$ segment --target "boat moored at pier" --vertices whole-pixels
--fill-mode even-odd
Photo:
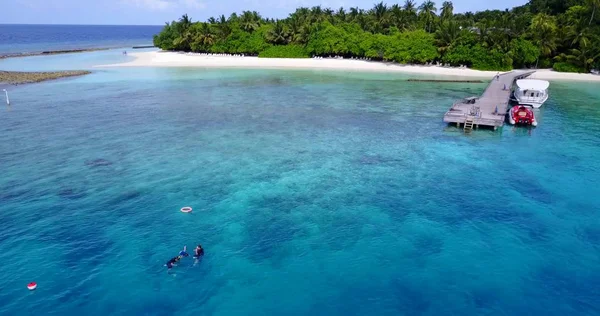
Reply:
[[[511,108],[508,114],[508,120],[511,125],[532,126],[537,126],[537,122],[532,108],[528,106],[524,105],[516,105]]]
[[[547,100],[549,96],[548,93],[549,83],[548,81],[532,79],[522,79],[516,81],[515,88],[513,92],[513,101],[515,101],[520,105],[528,105],[534,108],[540,108]]]

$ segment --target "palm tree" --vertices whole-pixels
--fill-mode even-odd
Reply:
[[[324,21],[323,12],[321,6],[315,6],[311,8],[311,14],[310,18],[312,23],[319,23]]]
[[[179,22],[181,26],[182,24],[183,30],[187,30],[192,25],[192,21],[187,14],[185,14],[180,18]]]
[[[267,32],[266,37],[267,41],[268,41],[273,44],[278,45],[284,45],[288,43],[289,32],[284,24],[281,20],[277,20],[272,29]]]
[[[592,14],[588,25],[591,25],[594,19],[595,13],[598,7],[600,7],[600,0],[586,0],[586,4],[589,5],[592,9]]]
[[[415,25],[414,24],[417,19],[417,15],[416,2],[413,0],[405,0],[403,7],[404,13],[409,24]]]
[[[216,19],[214,17],[211,17],[206,21],[211,24],[216,24]]]
[[[350,10],[349,14],[350,18],[350,22],[353,21],[355,21],[357,17],[359,14],[359,8],[357,7],[351,7]]]
[[[492,28],[492,23],[491,21],[485,18],[481,20],[476,24],[476,28],[479,38],[479,43],[480,43],[485,47],[489,47],[493,46],[491,42],[490,35]]]
[[[391,23],[401,31],[405,30],[409,28],[409,21],[407,20],[407,16],[400,6],[398,4],[394,4],[391,8],[389,12],[390,12],[390,15]]]
[[[224,15],[221,15],[217,21],[217,23],[220,35],[223,39],[227,37],[231,32],[231,28],[227,20]]]
[[[540,49],[542,56],[550,56],[556,48],[556,23],[554,17],[548,15],[544,13],[540,13],[535,16],[532,21],[531,28],[530,26],[533,35],[534,41]],[[536,68],[539,61],[539,57],[537,62],[536,60]]]
[[[468,24],[472,25],[474,21],[474,16],[473,12],[469,11],[463,14],[465,19]]]
[[[190,46],[193,40],[193,32],[191,31],[191,27],[186,30],[185,31],[184,33],[173,40],[173,46],[174,46],[176,50],[186,51],[190,51]]]
[[[294,15],[298,17],[301,23],[305,23],[309,18],[311,14],[311,12],[309,8],[305,7],[300,7],[302,8],[298,8],[292,15]]]
[[[457,40],[461,33],[461,29],[459,25],[456,21],[452,20],[445,20],[440,24],[440,28],[436,31],[435,35],[436,39],[436,42],[438,46],[438,50],[442,55],[451,48],[453,43]]]
[[[363,30],[368,31],[369,31],[369,20],[365,13],[363,9],[360,9],[356,18],[356,21]]]
[[[179,46],[185,42],[183,38],[192,25],[192,21],[187,14],[184,14],[175,25],[175,29],[180,38],[179,45],[175,46]]]
[[[256,11],[252,11],[252,17],[259,25],[262,24],[263,20],[263,19],[260,14]]]
[[[289,38],[291,42],[298,43],[302,43],[301,39],[301,35],[303,24],[298,16],[294,14],[292,14],[292,16],[288,19],[289,33]]]
[[[250,33],[259,28],[260,24],[259,23],[255,18],[255,16],[253,12],[247,11],[243,11],[241,16],[240,19],[240,27],[245,31],[250,32]]]
[[[416,14],[417,10],[416,9],[416,2],[413,0],[405,0],[405,2],[403,8],[407,13],[412,14]]]
[[[431,30],[431,26],[433,22],[435,19],[437,10],[433,1],[429,0],[428,0],[424,2],[419,6],[420,14],[425,19],[426,25],[426,29],[429,33]]]
[[[532,18],[532,16],[528,13],[523,15],[519,15],[515,14],[513,19],[512,20],[511,29],[513,33],[514,36],[520,36],[524,34],[529,28]]]
[[[590,28],[586,26],[584,27],[578,27],[578,25],[572,25],[567,28],[567,39],[571,40],[571,47],[577,44],[582,48],[589,46],[593,33]]]
[[[343,7],[340,7],[336,13],[336,16],[340,23],[341,22],[345,22],[346,20],[346,13]]]
[[[598,53],[598,50],[591,47],[583,47],[579,49],[571,49],[569,55],[562,54],[555,59],[561,60],[565,60],[582,67],[585,72],[588,72],[596,59],[600,58],[600,53]]]
[[[377,3],[371,11],[372,15],[374,16],[375,22],[375,32],[378,33],[384,33],[388,26],[388,23],[389,15],[387,6],[382,2],[378,3],[378,5]]]
[[[327,8],[323,10],[323,13],[327,20],[331,23],[333,23],[333,18],[334,12],[331,8]]]
[[[296,40],[298,43],[305,44],[309,41],[311,33],[311,25],[307,24],[305,24],[300,28],[300,32],[296,35]]]
[[[215,40],[215,37],[212,31],[211,25],[208,23],[202,23],[200,28],[199,33],[197,36],[201,44],[207,47],[213,45]]]
[[[441,17],[443,20],[451,18],[453,15],[453,3],[450,1],[444,1],[442,5]]]

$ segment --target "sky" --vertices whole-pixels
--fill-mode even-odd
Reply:
[[[216,17],[222,14],[226,16],[233,12],[240,12],[244,10],[258,11],[263,17],[276,18],[284,18],[298,7],[304,6],[309,7],[319,5],[336,9],[342,6],[346,8],[357,6],[366,9],[373,7],[374,3],[381,0],[0,0],[0,24],[100,24],[123,25],[161,25],[165,22],[175,20],[186,13],[195,21],[199,20],[203,21],[212,16]],[[503,0],[499,1],[485,0],[453,0],[455,12],[478,11],[488,9],[504,9],[525,4],[528,0]],[[402,4],[404,0],[395,1],[385,1],[390,5],[396,3]],[[442,0],[434,0],[441,7]],[[423,1],[417,0],[419,4]]]

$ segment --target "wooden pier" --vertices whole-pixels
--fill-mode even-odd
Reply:
[[[458,127],[463,126],[465,132],[469,132],[474,128],[481,126],[492,127],[494,130],[504,125],[506,114],[508,110],[508,106],[512,87],[516,80],[522,79],[528,77],[536,71],[512,71],[501,74],[497,77],[494,77],[484,92],[480,97],[471,97],[455,102],[449,110],[444,115],[443,121],[447,123],[455,123]]]

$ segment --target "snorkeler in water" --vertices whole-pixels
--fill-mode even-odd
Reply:
[[[194,249],[194,258],[198,259],[202,256],[204,255],[204,250],[200,244]]]
[[[166,264],[166,265],[169,271],[177,262],[178,262],[184,257],[186,257],[190,255],[186,252],[187,248],[188,247],[184,246],[183,250],[179,252],[179,255],[170,259]]]
[[[176,256],[169,260],[166,264],[168,270],[169,270],[183,257],[181,256]]]
[[[181,256],[186,257],[190,255],[187,252],[187,247],[185,244],[182,251],[180,251],[179,256]]]

